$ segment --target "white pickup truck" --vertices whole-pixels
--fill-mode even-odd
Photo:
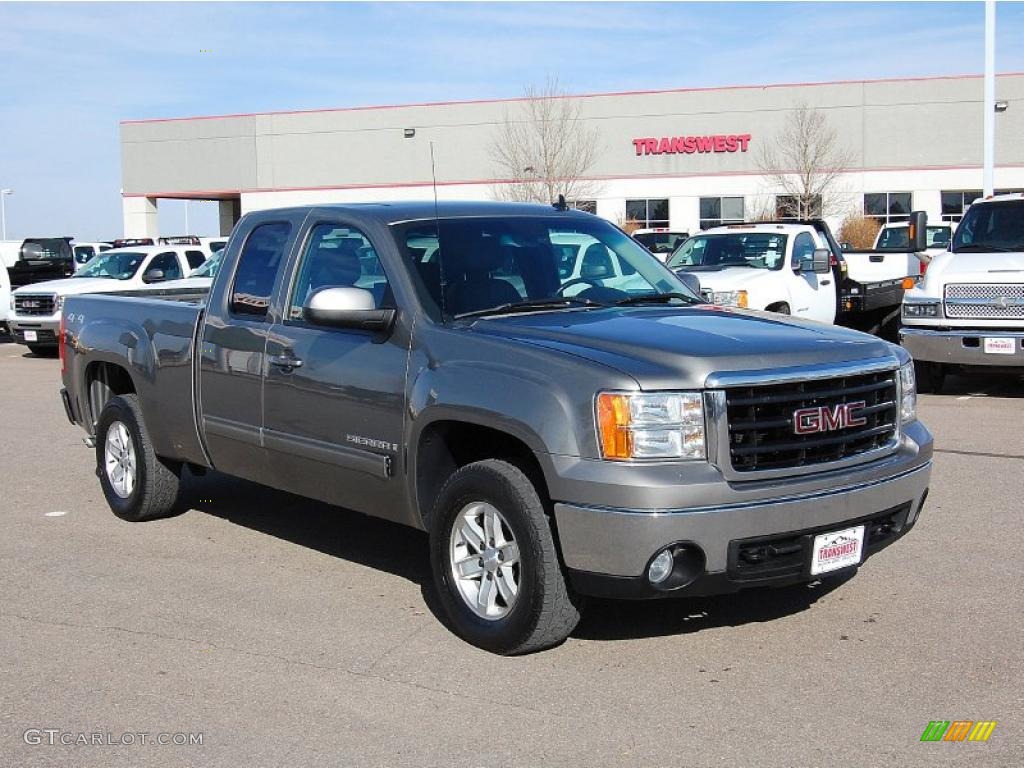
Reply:
[[[671,270],[698,274],[704,296],[716,304],[764,310],[830,323],[837,323],[877,333],[897,319],[906,281],[915,280],[921,274],[921,262],[913,251],[842,252],[824,221],[810,220],[798,222],[766,222],[729,225],[711,228],[690,238],[668,260]],[[917,226],[924,223],[924,214],[914,214]],[[916,245],[922,246],[923,237],[915,237]]]
[[[902,311],[901,343],[914,357],[920,391],[935,392],[941,388],[945,374],[952,368],[979,366],[1024,374],[1024,194],[1012,193],[978,200],[969,207],[955,233],[949,250],[934,257],[922,282],[905,296]]]
[[[167,281],[179,280],[206,260],[206,254],[196,246],[159,245],[111,249],[93,257],[71,277],[26,285],[14,290],[10,302],[9,327],[16,341],[26,345],[35,353],[56,347],[65,297],[78,294],[123,292],[158,287]]]

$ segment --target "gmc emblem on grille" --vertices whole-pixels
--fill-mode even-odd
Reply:
[[[854,416],[855,412],[863,409],[866,405],[865,400],[831,406],[823,406],[799,409],[793,413],[793,428],[795,434],[804,435],[837,430],[858,426],[864,426],[868,420],[862,416]]]

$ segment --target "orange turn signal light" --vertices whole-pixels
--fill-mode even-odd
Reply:
[[[597,420],[603,458],[608,459],[631,459],[633,454],[633,437],[629,427],[631,420],[629,401],[626,395],[611,393],[600,393],[597,399]]]
[[[903,279],[902,284],[903,289],[909,290],[915,287],[916,281],[912,278],[908,277]]]

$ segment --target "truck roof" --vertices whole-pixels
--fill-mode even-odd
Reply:
[[[731,224],[723,225],[703,230],[698,234],[717,234],[743,232],[766,233],[764,232],[780,233],[796,230],[815,230],[814,225],[808,222],[749,222],[751,223]]]
[[[424,200],[416,201],[330,204],[295,206],[273,210],[279,211],[306,212],[313,210],[326,210],[352,214],[359,217],[375,219],[385,224],[432,219],[436,216],[440,218],[457,218],[487,216],[554,216],[593,220],[594,215],[573,209],[560,210],[546,204],[487,201],[442,201]],[[247,215],[271,214],[271,210],[253,212]]]

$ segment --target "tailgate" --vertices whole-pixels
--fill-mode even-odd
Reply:
[[[860,283],[872,283],[899,280],[906,277],[918,277],[921,273],[921,261],[914,253],[902,251],[845,251],[843,256],[848,266],[848,278]]]

